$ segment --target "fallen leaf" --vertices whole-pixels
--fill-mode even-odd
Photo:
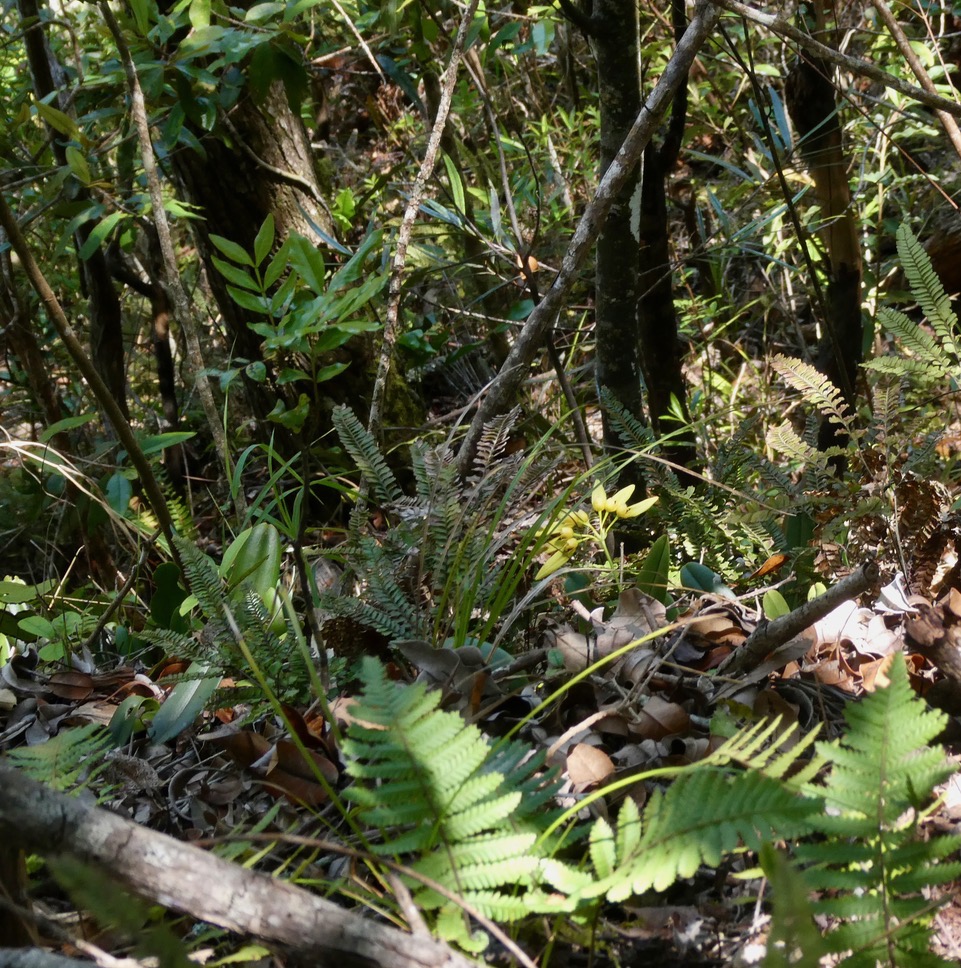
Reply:
[[[567,757],[567,772],[575,791],[580,793],[591,787],[601,784],[614,774],[616,768],[607,753],[585,743],[579,743],[570,752]]]

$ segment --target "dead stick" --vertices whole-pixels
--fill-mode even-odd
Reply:
[[[878,581],[880,573],[878,566],[874,561],[866,561],[854,572],[830,588],[821,595],[799,606],[788,614],[759,625],[739,649],[732,653],[718,669],[718,673],[728,676],[745,672],[757,666],[773,651],[827,615],[842,603],[850,600],[865,592]]]
[[[46,788],[12,768],[0,765],[0,842],[14,841],[24,849],[44,855],[67,855],[103,871],[133,893],[237,933],[250,934],[285,945],[318,964],[336,964],[342,968],[470,968],[474,964],[434,938],[407,934],[281,881],[231,863],[198,848],[140,826],[107,811]]]

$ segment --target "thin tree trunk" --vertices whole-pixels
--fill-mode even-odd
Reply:
[[[87,259],[79,259],[79,252],[96,223],[88,222],[79,226],[74,234],[83,283],[89,303],[89,341],[92,362],[120,408],[125,418],[129,417],[125,385],[125,365],[121,305],[113,283],[104,251],[98,245]],[[38,99],[46,98],[60,87],[54,78],[59,68],[49,50],[40,18],[38,0],[18,0],[21,17],[31,28],[25,31],[24,42],[35,92]],[[61,167],[67,164],[65,149],[59,134],[51,129],[51,142],[56,161]],[[91,199],[87,189],[78,183],[73,200],[82,201]],[[69,105],[63,103],[62,108],[69,109]]]
[[[599,390],[604,389],[632,416],[643,421],[643,408],[637,315],[640,242],[635,212],[640,188],[640,166],[635,159],[622,186],[614,196],[597,240],[595,279],[596,380]],[[638,6],[634,0],[595,0],[590,25],[598,79],[600,123],[600,175],[607,173],[638,114],[641,104]],[[603,415],[604,444],[608,454],[616,454],[624,448],[605,408]],[[637,477],[636,473],[627,472],[627,478]]]
[[[672,398],[676,401],[684,418],[689,420],[686,384],[683,376],[677,317],[673,296],[673,272],[670,254],[667,196],[667,180],[676,163],[682,143],[687,115],[687,76],[674,95],[671,116],[663,142],[659,148],[652,143],[646,149],[643,163],[639,229],[640,241],[639,252],[640,270],[637,308],[640,354],[652,427],[658,437],[675,429],[666,419],[672,408]],[[695,460],[694,436],[687,432],[663,444],[669,457],[676,463],[686,467]],[[684,0],[673,0],[672,9],[675,38],[679,42],[687,25]]]

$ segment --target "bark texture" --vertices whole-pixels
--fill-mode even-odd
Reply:
[[[200,849],[146,829],[109,812],[41,786],[10,767],[0,766],[0,840],[14,839],[24,849],[45,855],[67,855],[99,869],[135,894],[237,933],[250,934],[286,945],[317,965],[356,968],[467,968],[472,963],[429,936],[409,934],[378,923],[286,883],[230,863]]]

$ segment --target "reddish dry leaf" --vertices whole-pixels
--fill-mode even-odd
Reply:
[[[612,776],[615,771],[614,765],[607,753],[585,743],[579,743],[571,750],[567,757],[567,772],[575,792],[581,793],[590,788],[602,783]]]
[[[89,674],[73,670],[64,670],[51,676],[48,682],[49,691],[59,698],[75,701],[82,701],[88,698],[94,689],[94,680]]]

